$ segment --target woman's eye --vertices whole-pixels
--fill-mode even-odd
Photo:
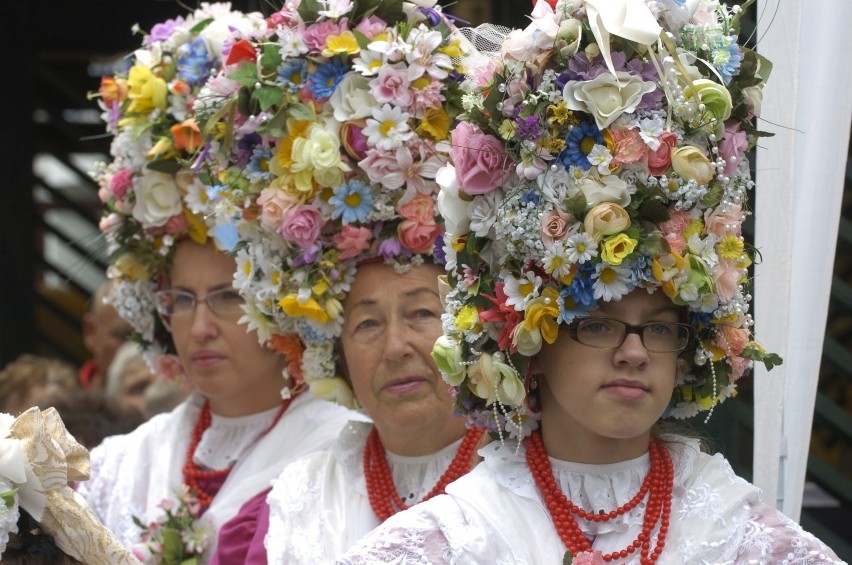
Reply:
[[[430,318],[437,317],[437,314],[433,311],[429,309],[419,309],[414,312],[416,317],[421,318]]]
[[[221,293],[221,300],[226,303],[240,303],[244,300],[237,290],[229,290]]]
[[[355,330],[366,330],[374,328],[378,325],[377,321],[372,319],[361,320],[355,327]]]
[[[611,330],[610,325],[604,322],[590,322],[582,325],[582,331],[590,333],[603,333]]]
[[[673,331],[671,324],[663,323],[654,323],[646,325],[646,331],[648,331],[655,335],[670,335]]]

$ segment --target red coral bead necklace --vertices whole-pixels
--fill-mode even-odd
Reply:
[[[183,469],[184,482],[189,488],[190,492],[196,495],[203,511],[209,507],[219,488],[216,488],[213,492],[202,484],[203,481],[221,485],[230,472],[232,467],[216,470],[209,470],[203,469],[194,461],[193,456],[204,433],[211,425],[212,420],[209,401],[205,401],[192,432],[192,438],[187,453]],[[275,426],[299,393],[298,391],[282,403],[272,423],[261,435],[265,435]]]
[[[385,455],[385,451],[375,427],[373,427],[368,436],[365,448],[363,463],[369,501],[374,512],[379,519],[384,521],[397,512],[409,508],[399,496]],[[443,493],[448,484],[469,472],[473,464],[474,453],[485,431],[484,429],[472,428],[467,431],[457,452],[447,469],[432,489],[420,502],[424,501]]]
[[[663,550],[669,527],[673,482],[673,470],[671,458],[667,450],[656,440],[652,440],[649,448],[650,468],[638,492],[631,500],[614,510],[595,514],[578,507],[566,497],[557,484],[539,431],[535,431],[527,440],[526,460],[538,488],[543,497],[559,536],[572,555],[592,551],[591,545],[580,528],[574,516],[590,522],[605,522],[616,518],[635,508],[647,495],[647,502],[641,531],[635,540],[624,549],[603,555],[605,562],[626,558],[639,548],[640,560],[643,565],[655,563]],[[656,546],[651,550],[651,533],[659,522]]]

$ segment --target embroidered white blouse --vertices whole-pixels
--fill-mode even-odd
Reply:
[[[355,545],[337,563],[347,565],[378,563],[456,564],[466,563],[521,564],[562,564],[566,549],[557,533],[526,464],[523,446],[494,443],[479,450],[485,460],[470,473],[448,486],[447,493],[394,516]],[[658,564],[706,563],[807,564],[843,563],[827,546],[782,514],[761,501],[759,489],[737,476],[723,456],[701,453],[695,440],[668,436],[666,445],[672,456],[674,468],[673,497],[669,531]],[[550,459],[558,484],[569,499],[588,511],[610,510],[631,500],[649,469],[649,456],[610,465],[584,465]],[[613,521],[590,524],[578,521],[594,549],[606,553],[623,549],[635,539],[642,527],[644,503]],[[639,553],[633,553],[623,563],[639,563]],[[652,546],[656,546],[656,529]]]
[[[276,417],[277,409],[239,418],[213,417],[194,454],[195,462],[217,470],[233,463],[232,470],[203,517],[212,531],[211,542],[202,562],[214,553],[217,529],[237,513],[244,502],[267,487],[286,464],[312,451],[328,447],[348,420],[351,411],[304,393],[295,400],[271,430],[265,432]],[[109,437],[91,452],[91,479],[79,485],[78,492],[84,496],[107,527],[113,531],[124,545],[130,548],[139,540],[140,529],[133,522],[134,515],[146,523],[156,519],[162,511],[157,505],[164,499],[173,499],[175,490],[183,481],[182,470],[192,431],[205,399],[196,392],[171,412],[156,416],[129,434]]]
[[[269,564],[308,564],[331,563],[361,537],[380,524],[369,503],[363,469],[363,455],[371,423],[362,421],[352,421],[342,430],[334,447],[326,451],[313,453],[287,466],[275,482],[267,500],[270,510],[269,530],[265,539]],[[387,458],[398,493],[406,504],[411,505],[422,499],[434,486],[451,463],[461,443],[461,439],[434,454],[417,457],[405,457],[387,453]]]

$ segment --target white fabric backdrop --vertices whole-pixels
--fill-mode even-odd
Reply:
[[[758,51],[775,64],[765,92],[759,129],[774,132],[776,137],[762,139],[758,151],[756,183],[756,245],[763,261],[755,267],[755,311],[757,338],[769,350],[781,354],[785,363],[768,374],[761,366],[756,369],[755,399],[754,483],[764,490],[767,503],[777,499],[777,507],[792,518],[799,520],[818,375],[821,359],[852,116],[852,67],[847,60],[852,51],[852,2],[848,0],[759,0]]]

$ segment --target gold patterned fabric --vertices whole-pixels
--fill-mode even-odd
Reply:
[[[102,524],[83,498],[69,486],[69,481],[80,481],[89,479],[89,453],[68,432],[55,409],[51,408],[41,411],[34,406],[19,416],[11,428],[11,437],[19,440],[36,480],[29,480],[20,486],[20,505],[41,523],[42,528],[53,536],[58,547],[68,554],[87,565],[127,565],[139,563]]]

